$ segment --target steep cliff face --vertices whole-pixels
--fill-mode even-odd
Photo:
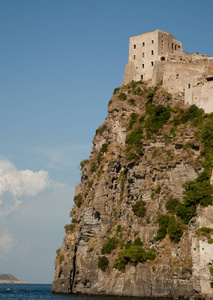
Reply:
[[[211,175],[211,145],[212,139],[207,145],[205,136],[211,129],[211,118],[195,107],[182,107],[183,101],[182,94],[171,96],[159,86],[154,89],[148,88],[143,82],[134,83],[115,90],[108,106],[108,116],[105,121],[97,130],[93,142],[94,146],[89,159],[81,162],[82,173],[81,182],[76,188],[74,201],[75,205],[71,211],[72,223],[65,226],[66,233],[62,247],[58,249],[55,264],[55,274],[52,286],[52,293],[82,293],[150,297],[176,297],[204,299],[213,299],[213,278],[212,274],[213,246],[211,235],[213,226],[212,187],[209,183]]]

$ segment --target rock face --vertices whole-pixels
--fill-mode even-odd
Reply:
[[[165,209],[168,199],[175,198],[183,202],[184,183],[195,180],[203,171],[203,162],[205,158],[203,145],[200,140],[198,127],[190,121],[180,121],[184,111],[179,109],[183,102],[180,95],[171,96],[160,87],[151,90],[143,82],[134,83],[115,90],[108,106],[108,116],[103,124],[97,130],[93,142],[94,146],[88,160],[81,162],[82,174],[81,183],[77,186],[74,200],[75,204],[71,212],[72,222],[65,226],[66,233],[62,247],[58,249],[55,264],[55,274],[52,285],[52,293],[75,293],[149,297],[187,298],[194,299],[213,299],[213,277],[210,271],[213,258],[213,244],[208,242],[209,237],[197,234],[197,230],[202,227],[208,227],[213,228],[213,207],[197,205],[197,212],[191,217],[189,222],[183,222],[180,216]],[[133,258],[126,259],[125,266],[119,265],[123,251],[133,245],[135,240],[143,242],[143,253],[155,253],[154,258],[148,255],[145,259]],[[168,215],[181,229],[180,238],[176,240],[169,228],[163,238],[157,238],[160,226],[159,219],[160,215]],[[154,128],[149,118],[153,113],[150,109],[159,105],[159,109],[169,104],[177,109],[170,109],[168,119],[162,123],[155,111],[157,128]],[[141,203],[145,208],[141,215],[134,211],[134,205]],[[104,251],[103,246],[114,238],[115,244],[111,250]],[[100,260],[104,253],[107,263],[105,268],[99,266]],[[139,250],[133,250],[134,254]],[[117,261],[119,267],[115,267]]]

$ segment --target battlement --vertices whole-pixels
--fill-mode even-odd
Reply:
[[[181,42],[176,40],[172,34],[159,30],[155,30],[150,32],[131,37],[129,41],[129,61],[126,67],[122,84],[125,85],[131,82],[132,80],[137,81],[143,80],[149,82],[153,87],[161,82],[165,90],[172,94],[180,92],[184,94],[186,104],[195,104],[199,107],[203,108],[206,112],[213,112],[213,101],[211,102],[211,94],[213,94],[213,59],[207,55],[195,53],[187,53],[183,51],[182,44]]]

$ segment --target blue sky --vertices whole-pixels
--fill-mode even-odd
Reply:
[[[212,22],[213,0],[178,0],[65,0],[0,0],[0,25],[1,31],[0,54],[0,137],[0,260],[1,272],[13,274],[21,280],[36,283],[49,283],[53,280],[55,252],[61,245],[64,235],[64,225],[70,221],[69,214],[73,204],[74,188],[80,180],[79,164],[81,160],[88,158],[91,150],[93,137],[97,128],[103,123],[107,113],[107,106],[114,88],[121,85],[125,66],[128,61],[128,45],[129,37],[157,29],[172,33],[176,39],[182,42],[184,51],[189,52],[197,52],[213,56]]]

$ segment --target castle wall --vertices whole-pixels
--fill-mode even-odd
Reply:
[[[142,80],[146,81],[152,79],[155,65],[158,61],[165,61],[169,53],[182,53],[182,43],[178,41],[170,34],[159,30],[154,31],[132,37],[130,38],[129,43],[129,63],[128,63],[124,74],[123,83],[121,83],[125,85],[133,80],[137,81]],[[135,69],[134,71],[132,63],[134,64]]]
[[[131,37],[129,41],[129,61],[126,67],[122,84],[125,85],[131,82],[132,80],[137,81],[143,80],[148,81],[149,85],[155,86],[158,84],[162,83],[164,89],[171,94],[175,94],[180,92],[185,94],[185,103],[190,105],[195,104],[199,107],[204,109],[205,113],[213,112],[213,101],[212,97],[213,93],[213,58],[211,58],[207,55],[195,53],[187,53],[182,51],[182,43],[175,40],[174,36],[160,30],[156,30],[154,31]]]
[[[180,92],[185,92],[185,90],[192,89],[193,86],[196,85],[199,80],[202,80],[203,75],[206,69],[206,65],[204,64],[197,65],[193,63],[185,64],[181,62],[169,62],[169,61],[164,65],[163,78],[163,86],[168,92],[172,94]]]
[[[197,107],[202,108],[203,108],[206,113],[210,113],[213,112],[213,81],[206,81],[205,83],[201,83],[193,87],[190,91],[186,90],[185,95],[185,103],[190,105],[195,104]]]

